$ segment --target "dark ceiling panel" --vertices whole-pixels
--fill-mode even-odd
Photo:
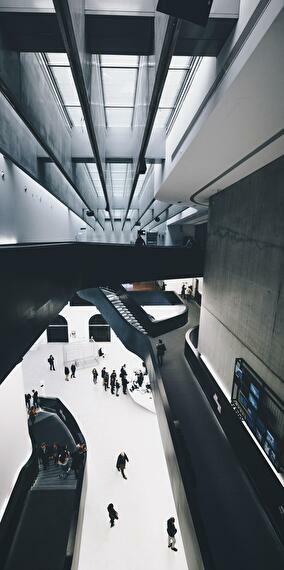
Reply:
[[[154,17],[118,16],[111,15],[107,16],[88,14],[86,18],[86,33],[87,51],[92,53],[122,55],[149,55],[153,53],[154,24]],[[65,52],[55,13],[14,13],[1,13],[1,31],[6,33],[8,47],[14,50],[30,52]],[[236,23],[235,19],[219,19],[209,19],[206,28],[184,21],[182,22],[180,34],[175,49],[175,55],[202,56],[217,56]]]
[[[86,15],[86,22],[87,50],[92,53],[122,55],[149,55],[153,53],[154,21],[154,17],[117,16],[110,16]]]
[[[24,52],[64,52],[65,50],[59,29],[57,19],[55,14],[15,13],[1,13],[0,25],[1,31],[5,33],[7,41],[6,45],[11,49]]]

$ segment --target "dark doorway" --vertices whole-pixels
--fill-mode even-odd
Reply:
[[[89,338],[93,337],[94,340],[98,342],[110,342],[111,338],[111,331],[110,327],[101,314],[93,315],[89,320]]]
[[[59,315],[58,315],[54,321],[54,322],[49,325],[47,329],[47,341],[50,342],[69,342],[68,331],[68,325],[66,320],[63,316]]]

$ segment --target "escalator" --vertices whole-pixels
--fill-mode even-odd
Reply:
[[[71,468],[62,476],[62,469],[57,463],[50,459],[45,468],[42,463],[38,464],[37,451],[40,442],[46,442],[50,445],[54,441],[58,441],[63,448],[66,444],[71,452],[76,450],[76,443],[86,443],[77,424],[67,408],[58,399],[50,398],[41,398],[41,409],[36,417],[35,423],[29,426],[34,450],[33,457],[34,469],[18,479],[0,525],[0,564],[2,570],[22,570],[27,567],[31,570],[71,570],[76,533],[76,529],[86,458],[82,456],[82,463],[76,477],[75,473]]]

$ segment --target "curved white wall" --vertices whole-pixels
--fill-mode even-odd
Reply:
[[[13,488],[21,469],[31,455],[32,447],[28,431],[26,407],[25,406],[23,381],[22,372],[22,364],[18,364],[5,380],[0,386],[0,400],[1,404],[0,419],[0,455],[1,459],[0,480],[0,521],[3,515]]]

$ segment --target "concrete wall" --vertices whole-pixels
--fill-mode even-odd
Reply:
[[[21,469],[31,455],[32,449],[31,441],[29,436],[27,422],[27,416],[25,404],[22,371],[22,365],[18,364],[15,368],[1,385],[0,390],[1,411],[0,416],[0,455],[1,459],[0,480],[0,521],[3,515],[11,493]]]
[[[72,212],[29,176],[0,154],[0,240],[0,244],[23,242],[68,241],[82,238],[80,228],[85,227],[86,240],[92,241],[97,237],[93,229],[86,225],[77,215]],[[4,178],[1,174],[2,170]]]
[[[283,191],[284,175],[284,156],[214,196],[210,201],[208,242],[207,246],[199,340],[199,350],[205,357],[218,377],[227,395],[231,393],[234,362],[236,357],[243,357],[273,390],[283,399],[284,395],[284,259],[284,195]]]

